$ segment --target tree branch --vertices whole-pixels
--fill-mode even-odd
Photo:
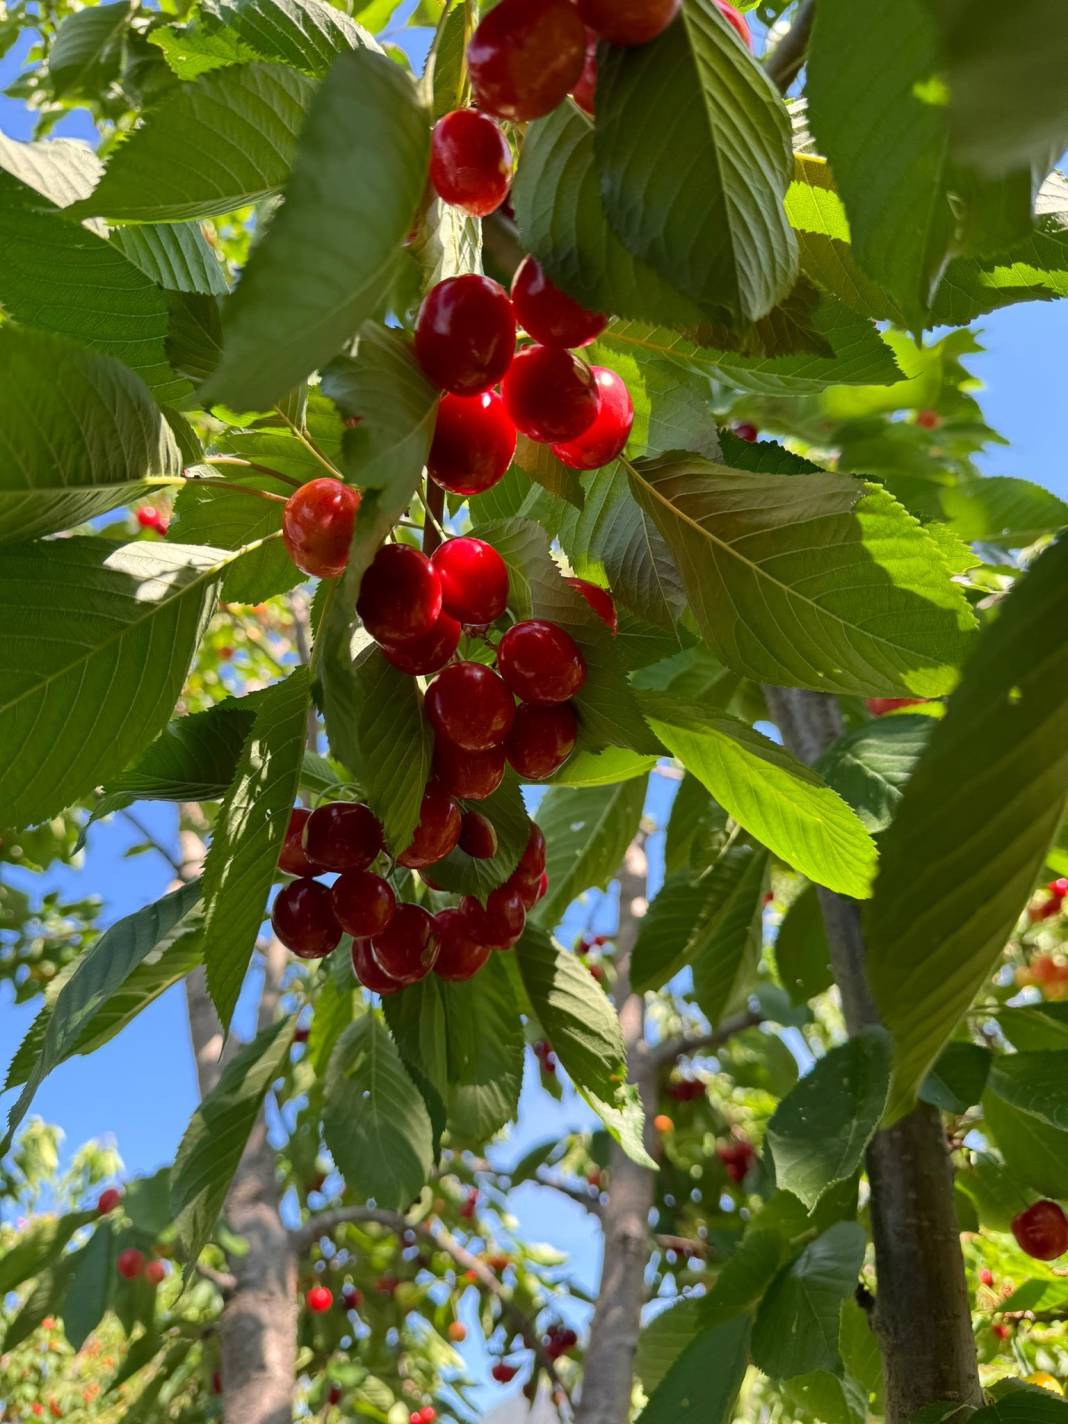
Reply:
[[[767,56],[764,63],[769,78],[784,95],[804,66],[813,22],[815,9],[814,0],[801,0],[790,27]]]
[[[724,1022],[717,1029],[688,1035],[679,1035],[664,1041],[651,1049],[651,1059],[659,1069],[674,1062],[679,1058],[702,1052],[713,1053],[737,1034],[762,1023],[764,1018],[757,1010],[747,1012]]]
[[[229,1272],[219,1270],[198,1261],[193,1264],[193,1268],[197,1273],[216,1286],[225,1296],[233,1293],[237,1284],[236,1278]]]
[[[591,1214],[600,1219],[603,1213],[601,1204],[597,1196],[582,1188],[543,1174],[539,1170],[534,1179],[537,1184],[556,1191],[575,1201]]]

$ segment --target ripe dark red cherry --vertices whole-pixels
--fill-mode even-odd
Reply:
[[[433,553],[431,561],[440,577],[444,610],[462,623],[479,626],[494,622],[505,611],[508,595],[508,570],[499,553],[488,543],[474,537],[464,536],[443,541]]]
[[[439,912],[435,918],[440,947],[433,971],[442,978],[454,982],[465,982],[481,969],[491,954],[491,947],[477,942],[472,936],[467,919],[458,908],[450,908]]]
[[[591,608],[605,624],[613,635],[617,634],[618,622],[614,601],[609,591],[584,579],[571,577],[566,580],[584,599]]]
[[[1046,1261],[1054,1260],[1068,1252],[1068,1217],[1055,1201],[1041,1199],[1016,1216],[1011,1223],[1012,1232],[1022,1251],[1036,1259]]]
[[[346,565],[361,497],[357,490],[333,478],[325,477],[313,480],[297,489],[285,503],[282,519],[283,542],[293,563],[307,574],[324,578],[337,578],[342,574]]]
[[[144,1254],[136,1248],[130,1247],[120,1252],[116,1259],[116,1270],[121,1277],[127,1280],[133,1280],[141,1275],[144,1265]]]
[[[428,720],[440,735],[464,750],[475,752],[487,751],[503,743],[515,717],[515,704],[511,692],[496,672],[480,663],[460,662],[445,668],[428,688],[425,701],[425,712]]]
[[[562,462],[572,468],[583,471],[600,468],[615,459],[622,453],[633,426],[634,408],[628,389],[618,374],[608,368],[591,367],[599,400],[597,413],[591,425],[576,438],[552,444],[553,454]]]
[[[351,955],[354,974],[358,982],[370,991],[385,996],[398,992],[405,986],[388,975],[380,968],[372,953],[370,939],[353,939]]]
[[[747,422],[742,422],[734,426],[733,433],[739,438],[749,443],[753,443],[757,441],[759,433],[757,427],[751,423]]]
[[[580,77],[585,53],[585,29],[571,0],[503,0],[481,21],[468,46],[467,57],[470,80],[477,106],[489,113],[512,120],[529,120],[547,114],[563,101]]]
[[[518,889],[506,884],[491,892],[484,907],[473,897],[465,897],[461,902],[460,909],[470,933],[475,940],[492,948],[504,949],[512,947],[522,935],[525,923],[526,910]]]
[[[333,1294],[329,1288],[321,1285],[317,1285],[310,1288],[307,1292],[305,1298],[308,1309],[315,1313],[322,1313],[330,1309],[333,1303]]]
[[[490,859],[496,854],[498,847],[498,838],[496,830],[491,822],[479,812],[468,811],[463,814],[459,843],[460,849],[474,859]]]
[[[563,703],[547,707],[535,706],[523,703],[519,708],[505,745],[507,759],[519,776],[528,781],[544,780],[555,773],[568,759],[575,747],[578,733],[578,721],[570,705]]]
[[[597,36],[592,30],[587,30],[587,41],[584,65],[579,81],[572,90],[572,97],[578,106],[590,116],[595,115],[597,71],[597,58],[596,54]]]
[[[449,278],[435,285],[426,295],[418,312],[414,340],[416,358],[428,379],[440,389],[464,396],[474,396],[496,384],[508,369],[514,352],[515,320],[509,297],[502,286],[486,276],[471,273]]]
[[[383,878],[368,871],[345,871],[334,884],[331,891],[335,915],[343,930],[354,937],[367,937],[381,932],[390,923],[396,908],[396,897],[390,885]]]
[[[291,813],[278,863],[280,870],[295,876],[313,876],[321,871],[323,867],[318,866],[309,858],[302,844],[303,831],[310,814],[309,810],[297,806]]]
[[[727,0],[715,0],[717,7],[728,23],[732,26],[748,49],[752,51],[753,47],[750,29],[747,22],[741,13]]]
[[[492,1378],[497,1382],[503,1384],[507,1384],[511,1382],[519,1372],[519,1368],[501,1361],[499,1361],[492,1366],[491,1373]]]
[[[581,688],[586,681],[586,664],[581,650],[569,634],[555,623],[534,619],[514,624],[502,638],[497,651],[498,668],[504,681],[516,696],[536,706],[569,701]]]
[[[442,787],[452,795],[467,800],[483,800],[497,790],[503,780],[505,767],[505,753],[502,745],[485,751],[466,751],[445,738],[439,737],[435,743],[433,767],[435,775]]]
[[[107,1188],[100,1194],[97,1204],[97,1214],[102,1215],[107,1215],[119,1205],[122,1199],[122,1193],[117,1188]]]
[[[420,817],[411,843],[398,857],[398,863],[410,868],[420,868],[431,865],[448,855],[458,842],[461,830],[461,813],[450,795],[441,787],[432,782],[427,787],[422,798]]]
[[[546,862],[546,843],[544,834],[537,822],[531,822],[527,843],[517,865],[510,878],[511,882],[519,884],[528,883],[535,887],[545,870]]]
[[[443,610],[429,632],[419,637],[398,643],[381,643],[381,650],[386,660],[403,672],[412,676],[423,676],[435,673],[445,666],[454,655],[458,646],[462,630],[460,622]]]
[[[339,871],[367,868],[381,851],[383,842],[381,824],[367,806],[355,803],[334,802],[322,805],[310,814],[304,828],[303,843],[305,852],[319,869]]]
[[[627,47],[642,45],[656,38],[675,18],[681,7],[682,0],[577,0],[578,12],[584,22],[600,36],[614,44]]]
[[[289,883],[278,892],[272,908],[271,921],[275,934],[285,946],[301,959],[320,959],[331,953],[340,941],[342,931],[334,913],[330,889],[316,880],[302,877]]]
[[[363,576],[356,610],[373,638],[383,643],[400,643],[426,635],[432,631],[442,610],[440,581],[428,558],[418,550],[404,544],[384,544]]]
[[[434,918],[421,906],[403,902],[398,907],[389,926],[380,934],[371,939],[371,951],[376,964],[392,979],[404,986],[414,984],[426,976],[433,967],[439,949]]]
[[[553,284],[538,261],[528,254],[516,270],[511,289],[511,297],[517,321],[536,341],[544,345],[571,348],[583,347],[594,341],[607,325],[608,317],[599,313],[588,311]]]
[[[450,492],[466,496],[482,493],[497,484],[507,471],[515,452],[516,430],[500,396],[490,390],[474,397],[446,394],[439,403],[433,439],[427,462],[428,471],[434,481]]]
[[[573,441],[593,424],[599,409],[598,392],[592,371],[570,352],[561,348],[537,345],[526,349],[516,355],[502,382],[502,394],[506,408],[517,429],[531,439],[541,443]]]
[[[439,198],[477,217],[484,217],[496,210],[508,195],[512,170],[512,154],[507,139],[497,123],[487,115],[468,109],[445,114],[433,127],[431,138],[430,178]]]

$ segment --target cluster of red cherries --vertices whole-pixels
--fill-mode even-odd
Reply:
[[[134,1247],[128,1247],[117,1254],[116,1261],[116,1271],[121,1278],[130,1281],[143,1277],[150,1285],[157,1286],[163,1281],[167,1273],[167,1266],[164,1260],[154,1257],[147,1258],[142,1251]],[[96,1208],[98,1216],[107,1216],[119,1207],[122,1201],[122,1192],[116,1188],[106,1188],[99,1196]]]

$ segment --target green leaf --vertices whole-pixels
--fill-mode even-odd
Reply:
[[[1030,1387],[1015,1380],[1009,1379],[1004,1381],[1006,1386],[1016,1386],[995,1401],[976,1411],[969,1419],[976,1424],[1064,1424],[1068,1416],[1068,1402],[1049,1391],[1039,1387]]]
[[[228,1027],[265,913],[267,900],[298,789],[306,734],[310,692],[306,668],[300,667],[258,696],[255,723],[244,747],[235,776],[216,819],[204,873],[205,918],[203,948],[208,987],[224,1028]]]
[[[115,149],[99,184],[90,196],[67,209],[79,218],[96,215],[118,222],[178,222],[191,218],[224,214],[273,194],[285,182],[314,86],[310,80],[282,65],[257,64],[234,65],[169,90],[133,135]],[[196,153],[195,165],[188,162],[188,154]]]
[[[749,1317],[744,1315],[695,1336],[674,1362],[656,1388],[639,1416],[639,1424],[698,1424],[726,1424],[733,1416],[734,1407],[746,1372],[752,1323]]]
[[[895,1040],[895,1083],[889,1108],[893,1119],[907,1110],[921,1081],[996,964],[1034,884],[1061,819],[1068,790],[1068,665],[1061,636],[1068,613],[1068,540],[1051,546],[1015,585],[983,633],[907,787],[894,822],[883,838],[882,861],[867,931],[868,972],[879,1015]]]
[[[720,1023],[729,1013],[743,1007],[754,980],[762,942],[762,906],[767,870],[767,854],[745,847],[730,848],[708,874],[707,885],[712,894],[697,923],[693,965],[693,994],[701,1010],[713,1025]],[[728,866],[739,866],[739,872],[725,893],[714,888],[719,875]]]
[[[1010,1055],[999,1055],[994,1059],[989,1078],[990,1090],[1012,1106],[1038,1119],[1050,1127],[1068,1134],[1068,1049],[1049,1052],[1020,1052]]]
[[[285,192],[285,202],[254,251],[224,315],[224,348],[221,363],[206,384],[201,396],[241,410],[267,408],[337,352],[366,318],[380,308],[391,282],[398,254],[424,188],[429,139],[426,118],[407,75],[383,55],[356,49],[337,58],[314,96]],[[316,251],[315,281],[305,281],[307,252]]]
[[[828,1371],[815,1371],[805,1375],[797,1376],[784,1384],[784,1395],[787,1401],[806,1417],[817,1419],[823,1424],[863,1424],[868,1412],[865,1391],[850,1377],[840,1377]]]
[[[681,23],[669,27],[655,42],[632,48],[605,46],[598,53],[597,110],[594,144],[602,197],[610,224],[631,252],[658,271],[668,282],[704,306],[723,309],[749,322],[766,315],[792,288],[797,272],[797,248],[782,205],[792,170],[790,124],[782,98],[710,0],[684,0]],[[687,145],[677,143],[680,132],[688,135]]]
[[[115,1279],[115,1237],[109,1222],[101,1222],[86,1243],[75,1255],[72,1261],[68,1287],[61,1309],[65,1334],[73,1350],[78,1351],[101,1320],[108,1306]]]
[[[3,1338],[4,1351],[12,1351],[32,1334],[48,1315],[57,1313],[59,1305],[62,1300],[75,1256],[72,1254],[59,1260],[42,1272],[34,1282],[31,1290],[14,1319],[8,1325]]]
[[[840,1370],[838,1343],[841,1302],[853,1293],[864,1257],[865,1232],[856,1222],[838,1222],[809,1244],[769,1289],[758,1312],[752,1340],[752,1362],[774,1379],[786,1379],[818,1369]]]
[[[170,1167],[163,1167],[150,1176],[136,1178],[127,1184],[123,1193],[123,1208],[136,1230],[153,1237],[160,1236],[171,1223],[170,1194]]]
[[[0,167],[61,208],[89,195],[100,175],[102,166],[92,147],[83,141],[74,139],[58,139],[29,143],[18,142],[0,133]]]
[[[25,540],[66,529],[146,493],[146,481],[154,477],[177,477],[182,461],[170,431],[145,385],[118,361],[47,334],[5,325],[0,331],[0,543]],[[28,409],[36,413],[33,422],[26,419]]]
[[[167,291],[219,296],[227,294],[228,284],[222,263],[197,222],[152,225],[146,224],[116,228],[110,236],[110,242],[155,283]]]
[[[518,780],[509,768],[501,787],[489,797],[471,806],[494,825],[498,838],[498,847],[494,856],[484,860],[473,859],[457,848],[442,861],[436,862],[432,874],[435,882],[447,890],[466,895],[475,895],[484,903],[489,893],[511,876],[525,847],[530,833],[530,821],[523,802]]]
[[[982,478],[962,480],[938,492],[942,509],[954,532],[968,542],[982,541],[1010,548],[1022,548],[1044,535],[1055,533],[1068,523],[1068,505],[1045,488],[1027,481],[1008,477],[988,476]]]
[[[950,1113],[961,1114],[980,1102],[987,1081],[993,1059],[992,1051],[980,1045],[956,1040],[948,1044],[924,1080],[919,1093],[920,1099]]]
[[[664,694],[645,693],[641,704],[663,744],[695,775],[735,820],[781,858],[817,883],[860,899],[869,894],[877,856],[873,843],[854,812],[810,770],[783,749],[735,718],[707,713],[700,707]]]
[[[502,957],[495,954],[473,979],[461,984],[442,983],[439,988],[444,1005],[448,1043],[448,1087],[447,1102],[450,1130],[474,1144],[482,1144],[517,1116],[524,1061],[524,1036],[509,975]]]
[[[420,470],[425,463],[436,422],[438,391],[429,384],[415,362],[410,342],[398,332],[369,321],[361,329],[356,359],[345,364],[344,406],[347,413],[360,418],[360,424],[347,434],[345,448],[346,468],[354,472],[361,490],[388,488],[396,476],[397,469]]]
[[[1024,1183],[1044,1195],[1059,1199],[1064,1196],[1064,1164],[1068,1157],[1068,1133],[1050,1126],[1040,1118],[1014,1108],[998,1095],[988,1090],[982,1099],[986,1127],[1018,1183]]]
[[[370,1013],[349,1027],[338,1041],[328,1067],[324,1091],[323,1128],[325,1140],[349,1189],[362,1198],[372,1198],[383,1209],[406,1210],[422,1190],[433,1166],[432,1130],[425,1106],[390,1037]]]
[[[251,544],[256,544],[226,571],[221,596],[235,602],[259,602],[289,590],[305,578],[287,554],[281,535],[283,505],[256,498],[232,488],[219,488],[223,481],[197,475],[182,488],[175,503],[173,526],[175,537],[191,544],[212,542],[216,547],[239,550]],[[276,478],[241,470],[241,485],[247,489],[289,495],[293,488]]]
[[[216,0],[209,13],[259,58],[280,62],[318,77],[326,73],[336,56],[349,50],[363,48],[379,52],[379,47],[367,30],[353,21],[347,14],[320,0]]]
[[[118,75],[122,62],[125,38],[134,7],[129,0],[119,0],[119,3],[98,5],[67,14],[58,25],[48,56],[48,73],[53,93],[57,98],[80,94],[98,94]]]
[[[678,454],[631,465],[631,488],[667,540],[683,579],[692,610],[706,642],[726,664],[754,680],[837,692],[881,695],[896,691],[934,697],[949,690],[975,620],[920,525],[882,489],[835,475],[760,476]]]
[[[855,810],[868,831],[874,834],[887,828],[894,818],[906,783],[926,747],[934,722],[931,717],[899,715],[893,717],[875,718],[847,732],[832,745],[816,765],[827,783]]]
[[[775,960],[778,977],[794,1004],[803,1004],[829,988],[834,981],[829,961],[829,950],[819,897],[815,885],[808,884],[789,908],[775,937]]]
[[[1018,1050],[1031,1051],[1068,1049],[1068,1003],[1039,1002],[1033,1004],[1002,1009],[996,1019],[1007,1040]]]
[[[546,837],[549,889],[536,914],[540,922],[548,926],[555,925],[573,900],[588,890],[603,889],[618,872],[625,853],[638,828],[645,800],[647,779],[642,777],[615,784],[588,788],[552,787],[538,806],[535,818]]]
[[[767,1125],[765,1140],[774,1163],[777,1186],[794,1193],[811,1211],[831,1185],[851,1178],[862,1166],[864,1153],[880,1122],[889,1091],[891,1050],[889,1036],[880,1028],[865,1029],[842,1045],[831,1049],[781,1102]]]
[[[70,1212],[62,1216],[46,1216],[29,1225],[19,1236],[17,1241],[6,1250],[0,1261],[0,1295],[5,1296],[25,1280],[38,1275],[51,1263],[57,1260],[66,1244],[76,1232],[96,1219],[96,1211]]]
[[[171,1202],[178,1236],[189,1263],[195,1262],[215,1227],[233,1177],[272,1083],[283,1072],[292,1042],[295,1021],[292,1017],[280,1020],[264,1030],[227,1063],[217,1084],[194,1111],[177,1152],[171,1176]]]

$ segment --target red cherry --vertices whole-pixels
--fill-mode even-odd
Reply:
[[[498,838],[496,830],[491,822],[479,812],[468,811],[463,814],[459,843],[460,849],[474,859],[490,859],[498,852]]]
[[[505,405],[517,429],[531,439],[541,443],[573,441],[594,423],[599,407],[597,388],[592,371],[568,351],[561,348],[537,345],[517,353],[502,382],[502,393]]]
[[[571,0],[503,0],[482,20],[469,43],[467,53],[469,77],[477,106],[489,113],[512,120],[530,120],[547,114],[563,101],[580,77],[585,51],[585,31]]]
[[[136,1248],[130,1247],[120,1252],[116,1260],[116,1270],[121,1277],[127,1280],[133,1280],[140,1276],[144,1267],[144,1254]]]
[[[474,396],[496,384],[508,369],[512,359],[515,337],[515,319],[508,296],[501,285],[486,276],[471,273],[449,278],[435,285],[425,296],[417,317],[414,340],[416,357],[427,378],[439,388],[459,395]]]
[[[326,1398],[328,1406],[336,1406],[343,1399],[343,1391],[339,1386],[335,1385],[328,1390]]]
[[[367,868],[382,850],[382,825],[366,805],[346,802],[334,802],[322,805],[310,814],[303,830],[303,848],[318,868],[336,871]]]
[[[465,897],[461,902],[460,908],[469,932],[476,941],[494,948],[505,949],[514,945],[522,935],[525,923],[526,910],[518,890],[506,884],[491,892],[484,907],[473,897]]]
[[[510,1383],[518,1373],[518,1367],[502,1362],[498,1362],[491,1368],[491,1376],[496,1382],[504,1384]]]
[[[384,972],[373,957],[369,939],[353,939],[351,955],[354,974],[358,982],[369,991],[385,996],[398,992],[405,986]]]
[[[542,706],[568,701],[579,691],[586,681],[586,662],[579,647],[567,632],[557,624],[544,620],[534,619],[516,623],[506,632],[497,649],[498,668],[504,681],[516,696],[529,703]]]
[[[108,1214],[118,1206],[122,1199],[122,1192],[115,1188],[107,1188],[100,1195],[97,1202],[97,1213],[102,1216]]]
[[[1011,1338],[1012,1332],[1011,1327],[1006,1324],[998,1322],[991,1325],[991,1330],[997,1339],[1004,1341]]]
[[[618,632],[618,621],[614,601],[609,591],[599,586],[580,578],[571,577],[566,580],[583,598],[614,635]]]
[[[141,528],[157,530],[161,522],[160,512],[151,506],[141,506],[136,511],[136,521]]]
[[[525,910],[529,912],[537,903],[541,897],[539,893],[539,880],[532,881],[519,879],[514,874],[505,882],[509,889],[514,889],[519,895],[523,903]]]
[[[443,610],[429,632],[419,637],[402,642],[380,644],[383,655],[390,663],[401,671],[412,676],[423,676],[435,673],[445,666],[454,655],[458,646],[462,630],[460,622]]]
[[[868,711],[874,716],[881,716],[904,707],[922,704],[927,699],[917,698],[867,698],[865,704]]]
[[[303,844],[304,829],[311,812],[308,809],[297,807],[291,812],[278,865],[279,869],[289,874],[297,876],[313,876],[323,869],[312,861],[305,850]]]
[[[587,30],[587,41],[584,66],[579,80],[571,92],[574,100],[584,112],[591,116],[595,114],[597,72],[597,35],[591,30]]]
[[[546,867],[546,843],[543,831],[537,823],[531,822],[527,843],[511,878],[516,883],[527,882],[536,886]]]
[[[212,1373],[211,1382],[211,1392],[217,1396],[222,1393],[222,1381],[221,1372],[217,1370]]]
[[[431,684],[425,697],[425,712],[428,720],[440,735],[462,749],[475,752],[486,751],[503,744],[515,716],[515,704],[511,692],[495,671],[481,663],[460,662],[445,668]]]
[[[304,959],[320,959],[331,953],[340,940],[342,930],[334,914],[330,890],[318,881],[308,878],[299,878],[284,886],[275,898],[271,915],[272,927],[279,940],[298,957]]]
[[[439,949],[434,918],[419,905],[403,903],[398,906],[388,928],[371,939],[371,952],[379,968],[395,981],[405,986],[413,984],[425,977],[434,966]]]
[[[322,477],[308,482],[296,490],[285,503],[282,519],[283,540],[290,559],[305,573],[323,578],[337,578],[342,574],[347,563],[357,511],[361,502],[361,494],[355,489],[331,477]]]
[[[553,284],[538,261],[528,254],[516,270],[511,289],[511,296],[517,321],[536,341],[546,346],[576,348],[588,345],[603,331],[608,322],[608,317],[584,308]]]
[[[735,425],[732,432],[739,438],[749,443],[755,442],[758,438],[759,433],[756,426],[750,423],[743,422]]]
[[[916,424],[922,428],[928,430],[932,430],[938,428],[941,423],[941,419],[937,412],[928,409],[917,411],[916,420]]]
[[[357,1310],[363,1303],[364,1298],[363,1293],[359,1288],[349,1285],[343,1287],[342,1296],[342,1301],[343,1305],[346,1310]]]
[[[456,746],[451,740],[440,737],[435,742],[433,766],[435,776],[443,788],[452,795],[465,800],[482,800],[493,794],[503,781],[505,766],[505,754],[503,745],[483,751],[469,751]]]
[[[484,217],[496,210],[508,195],[512,171],[512,153],[506,137],[496,122],[487,115],[473,110],[457,110],[443,116],[434,126],[431,136],[430,178],[439,197],[477,217]]]
[[[425,555],[408,545],[388,544],[381,546],[363,577],[356,609],[372,637],[381,642],[395,644],[422,637],[432,631],[442,611],[440,580]]]
[[[577,0],[578,12],[584,22],[600,36],[614,44],[628,47],[642,45],[656,38],[675,18],[681,7],[682,0]]]
[[[979,1280],[982,1285],[988,1288],[993,1286],[995,1278],[992,1271],[988,1268],[983,1268],[979,1273]]]
[[[500,396],[490,390],[474,396],[445,394],[439,403],[433,439],[427,461],[427,470],[436,483],[452,493],[469,496],[484,492],[498,483],[507,471],[515,452],[516,430]]]
[[[1011,1223],[1012,1232],[1022,1251],[1036,1259],[1046,1261],[1054,1260],[1068,1252],[1068,1218],[1060,1206],[1052,1200],[1040,1200],[1016,1216]]]
[[[333,1303],[333,1293],[328,1287],[317,1285],[310,1288],[307,1292],[305,1298],[308,1308],[314,1313],[322,1313],[330,1309]]]
[[[434,1424],[438,1417],[435,1409],[430,1406],[425,1406],[419,1412],[419,1424]]]
[[[494,622],[504,611],[507,604],[509,585],[507,568],[499,553],[489,544],[477,538],[465,536],[444,541],[433,553],[431,561],[440,578],[444,609],[461,623],[478,626]]]
[[[521,704],[505,745],[507,759],[519,776],[529,782],[547,779],[564,764],[574,749],[578,733],[578,722],[572,707],[565,702],[546,707]]]
[[[572,468],[584,471],[604,467],[621,454],[631,433],[634,417],[633,403],[626,385],[617,373],[607,368],[591,367],[599,399],[597,413],[591,425],[577,437],[552,444],[552,451],[561,462]]]
[[[461,830],[461,813],[450,795],[441,787],[432,782],[425,789],[421,804],[419,821],[410,844],[397,858],[400,864],[410,868],[420,868],[434,864],[448,855],[458,842]]]
[[[168,1272],[165,1262],[160,1259],[151,1259],[144,1266],[144,1277],[152,1286],[158,1286],[163,1280]]]
[[[1048,883],[1046,888],[1049,893],[1059,900],[1068,898],[1068,877],[1060,877]]]
[[[364,870],[346,871],[334,884],[331,891],[335,915],[343,930],[354,937],[367,937],[380,932],[390,923],[396,907],[396,897],[390,885],[381,877]]]
[[[293,1044],[305,1044],[308,1042],[310,1035],[309,1027],[301,1025],[293,1033]]]
[[[492,949],[487,945],[480,943],[472,936],[468,919],[459,909],[450,908],[439,912],[435,918],[440,949],[434,970],[439,977],[452,982],[463,982],[473,977],[489,958]]]
[[[747,22],[740,12],[726,0],[715,0],[717,7],[723,16],[738,34],[745,45],[751,52],[753,48],[751,32]]]

